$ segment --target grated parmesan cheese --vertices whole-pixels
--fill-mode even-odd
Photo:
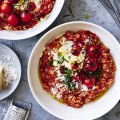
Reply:
[[[87,86],[83,84],[81,87],[83,88],[80,90],[84,91],[88,91],[88,87]]]
[[[69,88],[65,85],[61,83],[56,83],[54,87],[51,88],[51,94],[56,96],[58,99],[62,98],[62,93],[68,89]]]
[[[11,84],[12,82],[18,78],[18,74],[16,70],[13,66],[14,65],[7,64],[9,63],[5,63],[1,61],[0,60],[0,65],[3,69],[3,83],[4,81],[3,85],[5,88]]]

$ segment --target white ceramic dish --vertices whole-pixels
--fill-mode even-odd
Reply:
[[[51,13],[50,12],[50,16],[42,22],[41,22],[34,27],[25,31],[7,31],[9,30],[0,31],[0,38],[8,40],[20,40],[32,37],[40,33],[46,29],[52,24],[59,14],[63,6],[65,0],[56,0],[54,7]]]
[[[17,56],[11,49],[6,46],[2,44],[0,44],[0,62],[2,62],[6,64],[7,65],[11,66],[12,64],[12,67],[16,69],[17,75],[16,81],[15,79],[11,84],[10,88],[6,89],[7,90],[0,91],[0,100],[1,100],[7,97],[13,93],[17,87],[20,81],[21,75],[21,65],[19,60]]]
[[[28,69],[28,79],[29,85],[33,95],[38,103],[47,111],[57,117],[62,119],[69,120],[90,120],[95,119],[103,115],[109,111],[116,105],[120,98],[120,93],[119,95],[120,87],[120,62],[120,46],[116,39],[107,31],[103,28],[94,24],[85,22],[81,22],[77,21],[78,22],[74,22],[66,23],[56,27],[45,34],[38,42],[34,48],[32,52],[29,60]],[[117,70],[115,76],[115,82],[114,84],[109,90],[102,98],[95,102],[92,102],[86,105],[79,109],[72,108],[60,103],[52,98],[43,90],[41,85],[39,81],[38,72],[39,59],[44,47],[46,43],[68,30],[77,31],[81,29],[85,30],[89,30],[97,34],[101,39],[105,45],[109,48],[110,48],[111,53],[113,56],[116,64]]]

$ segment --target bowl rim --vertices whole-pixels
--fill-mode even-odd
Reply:
[[[40,43],[41,41],[46,35],[55,30],[66,25],[75,24],[83,24],[90,25],[94,27],[96,27],[106,33],[112,38],[116,40],[114,41],[118,48],[119,47],[120,49],[120,45],[119,43],[113,35],[108,31],[102,27],[96,24],[90,22],[80,21],[72,21],[70,22],[64,23],[55,27],[43,35],[38,41],[34,47],[31,53],[28,63],[27,73],[28,81],[29,86],[34,98],[35,98],[35,99],[42,108],[51,114],[61,119],[65,119],[65,118],[61,116],[56,114],[55,112],[51,111],[51,109],[50,109],[43,104],[38,98],[36,95],[36,94],[33,88],[32,87],[31,81],[30,78],[30,71],[31,61],[35,50]],[[105,114],[98,114],[92,119],[96,119],[104,115],[110,111],[110,110],[114,108],[117,103],[118,103],[120,99],[120,95],[119,98],[115,104],[114,102],[113,108],[112,106],[109,110],[105,110],[107,111],[103,113]],[[89,120],[91,119],[86,119]]]
[[[31,33],[30,31],[30,34],[24,34],[24,37],[23,35],[21,36],[22,35],[17,36],[15,35],[14,37],[14,34],[10,34],[9,36],[6,35],[7,33],[6,34],[1,36],[0,38],[4,40],[22,40],[30,38],[35,36],[36,35],[40,34],[41,33],[49,27],[56,19],[60,13],[63,7],[65,0],[61,0],[63,1],[59,1],[61,2],[58,9],[56,10],[58,11],[53,13],[55,14],[51,16],[53,17],[49,20],[48,20],[51,15],[51,14],[54,9],[54,6],[53,9],[50,14],[48,18],[44,21],[42,23],[44,22],[46,22],[43,24],[46,24],[47,21],[47,24],[41,31],[40,26],[38,29],[37,26],[41,24],[41,23],[41,22],[36,24],[34,27],[24,31],[25,30],[17,31],[12,31],[6,30],[0,31],[0,33],[5,31],[6,32],[12,32],[16,34],[19,34],[19,32],[27,32],[28,31],[29,33],[29,30],[33,30],[36,26],[36,29],[34,32]],[[57,3],[57,0],[56,1]]]

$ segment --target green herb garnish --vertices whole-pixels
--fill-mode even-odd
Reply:
[[[50,66],[54,66],[53,63],[54,61],[53,60],[49,62]]]
[[[99,70],[97,70],[93,72],[90,72],[90,75],[97,77],[95,78],[100,78],[101,75],[101,71]]]
[[[74,88],[74,85],[71,83],[73,79],[72,77],[73,71],[67,68],[65,68],[64,72],[65,70],[65,79],[64,84],[68,86],[69,89]]]
[[[66,78],[65,82],[71,82],[72,81],[72,77],[71,76],[67,76],[66,74],[65,78]]]
[[[67,82],[64,83],[68,86],[68,89],[75,89],[76,85],[75,83]]]
[[[67,68],[64,69],[66,70],[64,70],[66,75],[68,76],[72,76],[72,72],[73,74],[72,70],[71,70]]]
[[[70,89],[74,89],[76,87],[76,83],[72,83],[70,87],[72,88]]]
[[[57,62],[60,64],[62,64],[64,61],[65,60],[64,57],[61,57],[59,61]]]

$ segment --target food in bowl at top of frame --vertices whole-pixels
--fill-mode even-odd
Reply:
[[[95,100],[108,90],[112,85],[114,81],[115,74],[116,68],[115,63],[112,56],[110,52],[110,49],[105,46],[97,35],[89,31],[85,30],[81,30],[77,32],[68,31],[53,40],[46,45],[44,50],[40,59],[39,68],[40,81],[42,85],[44,90],[46,91],[53,97],[57,100],[67,105],[75,108],[79,108],[83,106],[83,105]]]
[[[38,23],[42,21],[48,17],[52,10],[55,2],[57,0],[0,0],[0,30],[26,30],[30,28],[32,28]]]

